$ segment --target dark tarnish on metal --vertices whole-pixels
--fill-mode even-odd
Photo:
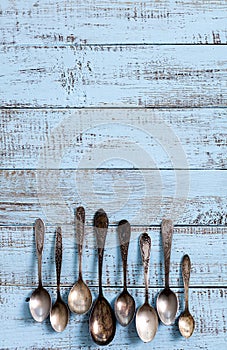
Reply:
[[[62,232],[60,227],[58,227],[56,231],[56,236],[55,253],[56,273],[57,277],[57,296],[60,297],[60,280],[62,261]]]
[[[85,216],[85,209],[81,206],[76,209],[76,224],[77,242],[78,251],[79,265],[79,278],[82,279],[82,253],[84,237]]]
[[[143,233],[140,237],[140,248],[142,260],[144,268],[145,289],[145,302],[148,303],[149,292],[148,287],[149,269],[150,260],[151,244],[151,239],[147,233]]]
[[[118,230],[117,228],[120,243],[120,247],[123,265],[124,281],[124,287],[126,290],[127,278],[127,264],[128,250],[131,234],[131,227],[128,221],[126,220],[121,220],[118,225]]]
[[[35,222],[35,232],[36,246],[38,261],[38,272],[39,286],[42,286],[42,255],[44,243],[44,238],[45,228],[44,223],[41,219],[37,219]]]
[[[101,209],[96,212],[94,219],[94,225],[97,243],[98,249],[98,253],[99,265],[98,263],[99,271],[99,294],[98,298],[95,302],[92,309],[89,321],[89,328],[91,336],[94,342],[99,345],[106,345],[110,343],[113,339],[115,335],[116,329],[116,321],[114,313],[109,303],[103,295],[102,288],[102,275],[103,255],[107,232],[108,226],[108,219],[107,214]]]
[[[167,219],[163,219],[162,224],[161,233],[162,231],[162,241],[164,253],[165,269],[165,288],[169,289],[169,281],[170,263],[170,259],[172,242],[173,228],[173,224],[171,220]]]

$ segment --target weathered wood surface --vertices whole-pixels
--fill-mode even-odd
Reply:
[[[209,1],[205,0],[195,1],[175,1],[171,0],[159,1],[118,0],[110,2],[106,0],[81,1],[67,1],[63,0],[53,1],[48,0],[34,1],[24,0],[10,1],[2,0],[0,8],[1,23],[0,44],[40,44],[47,45],[67,43],[71,44],[114,43],[168,43],[223,44],[227,43],[226,28],[227,17],[226,12],[226,0]]]
[[[95,107],[108,106],[120,107],[129,106],[136,107],[140,106],[161,107],[191,107],[226,106],[227,100],[227,91],[226,87],[227,75],[227,46],[166,45],[168,46],[133,45],[111,46],[106,45],[102,46],[85,46],[31,47],[27,46],[23,47],[14,46],[2,48],[1,59],[2,72],[0,78],[0,84],[5,87],[0,92],[0,102],[1,106],[58,107]]]
[[[226,255],[227,243],[227,228],[217,227],[184,227],[175,227],[174,232],[171,259],[171,267],[170,282],[173,287],[184,287],[181,275],[181,260],[184,254],[188,253],[191,257],[192,265],[190,284],[193,287],[204,286],[227,286],[227,259]],[[34,227],[9,227],[0,227],[0,266],[5,266],[0,272],[0,285],[8,285],[33,286],[37,284],[37,263],[34,232]],[[160,227],[142,227],[132,227],[131,243],[129,247],[128,266],[128,283],[131,288],[143,286],[143,270],[139,248],[138,240],[141,233],[146,232],[150,235],[152,242],[150,272],[150,285],[154,287],[160,287],[164,285],[164,266]],[[108,231],[104,260],[104,270],[103,285],[108,286],[122,286],[122,264],[116,226],[111,226]],[[78,274],[76,239],[75,229],[73,225],[62,225],[63,239],[63,260],[61,280],[62,284],[69,287],[76,281]],[[98,282],[96,242],[93,227],[87,227],[84,245],[83,258],[83,277],[90,286],[97,286]],[[47,226],[46,230],[43,257],[43,283],[50,286],[56,285],[54,251],[56,226]]]
[[[83,204],[87,211],[87,223],[91,225],[95,211],[101,207],[105,209],[109,216],[111,224],[115,224],[124,217],[130,221],[132,225],[159,225],[163,217],[171,217],[176,224],[187,225],[195,224],[202,225],[214,224],[219,225],[226,225],[227,221],[226,204],[226,171],[219,170],[215,171],[177,170],[148,170],[144,169],[118,170],[109,169],[105,170],[91,169],[93,170],[36,170],[0,171],[1,190],[0,219],[1,225],[32,225],[37,217],[43,217],[48,224],[66,224],[73,223],[74,217],[73,210],[79,205]]]
[[[25,300],[29,297],[33,289],[29,287],[12,287],[0,287],[1,303],[1,315],[2,325],[0,330],[1,338],[1,349],[33,349],[37,350],[46,349],[101,349],[92,342],[88,332],[88,315],[82,316],[71,316],[70,323],[64,332],[58,334],[53,331],[48,320],[41,324],[34,322],[30,316],[28,304]],[[160,324],[158,331],[154,340],[146,347],[161,350],[165,349],[172,350],[203,349],[212,350],[217,347],[221,350],[225,350],[226,340],[226,313],[227,291],[225,288],[215,289],[210,288],[206,289],[201,288],[197,289],[192,288],[189,292],[191,311],[195,318],[196,326],[193,336],[187,341],[180,336],[177,324],[167,327]],[[123,328],[118,325],[115,338],[108,348],[113,349],[131,349],[132,346],[139,350],[144,350],[145,346],[138,337],[136,331],[134,322],[127,328]],[[135,298],[137,306],[141,305],[144,300],[144,290],[140,288],[129,289]],[[104,288],[105,295],[110,301],[114,301],[117,294],[121,289]],[[178,293],[180,304],[179,313],[183,308],[183,296],[182,289],[175,289]],[[160,290],[156,288],[150,290],[150,299],[154,304],[154,298]],[[63,288],[62,292],[66,301],[69,288]],[[56,296],[56,291],[51,288],[49,288],[54,301]],[[97,297],[97,288],[92,288],[93,297]]]
[[[55,110],[15,109],[11,110],[5,109],[0,110],[1,155],[0,166],[3,170],[7,168],[33,169],[38,167],[45,168],[94,168],[98,167],[107,168],[169,168],[180,169],[184,168],[197,169],[225,169],[227,164],[226,152],[227,140],[227,109],[223,108],[213,109],[206,109],[97,109]]]

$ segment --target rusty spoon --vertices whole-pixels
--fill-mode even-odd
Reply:
[[[135,312],[135,302],[133,298],[129,293],[127,289],[127,264],[128,250],[131,233],[131,226],[127,220],[121,220],[118,225],[118,232],[120,244],[121,253],[123,265],[123,269],[124,287],[122,292],[117,298],[115,302],[114,308],[116,317],[119,323],[123,326],[127,326],[132,320],[134,316]]]
[[[62,234],[61,229],[59,226],[56,231],[55,255],[56,270],[57,280],[57,298],[54,304],[50,313],[50,321],[53,329],[57,332],[62,332],[66,327],[68,323],[69,319],[69,311],[67,306],[62,299],[60,293],[60,277],[61,273],[62,257]]]
[[[191,264],[190,259],[188,255],[184,255],[182,263],[182,272],[184,284],[185,294],[185,308],[183,312],[182,312],[180,316],[178,326],[179,324],[179,329],[182,335],[186,338],[188,338],[193,334],[195,326],[195,322],[193,317],[190,313],[189,311],[188,300],[188,293],[190,276]]]
[[[44,243],[44,237],[45,229],[43,221],[41,219],[37,219],[35,223],[35,228],[36,248],[38,260],[38,273],[39,285],[32,294],[29,301],[29,306],[32,317],[38,322],[44,321],[48,316],[50,312],[51,306],[51,300],[50,296],[48,292],[42,285],[42,255]]]
[[[78,244],[79,267],[79,275],[77,281],[71,289],[68,298],[68,304],[71,311],[78,314],[84,314],[90,309],[92,302],[92,296],[90,290],[83,280],[82,275],[82,253],[84,237],[85,215],[85,209],[81,206],[76,209],[76,229]]]
[[[106,213],[101,209],[96,212],[94,219],[94,226],[95,230],[98,249],[98,259],[99,281],[99,293],[98,297],[95,302],[92,309],[89,320],[89,328],[91,336],[94,342],[99,345],[106,345],[110,343],[113,339],[116,331],[116,321],[114,313],[107,299],[103,296],[102,285],[102,273],[103,259],[104,247],[107,233],[108,225],[108,218]]]

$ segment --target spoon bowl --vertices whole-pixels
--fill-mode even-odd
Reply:
[[[159,295],[157,301],[157,310],[160,318],[162,322],[166,325],[171,325],[175,320],[176,315],[178,308],[178,300],[176,295],[171,289],[167,288],[165,288]]]
[[[90,308],[92,303],[92,296],[89,288],[88,287],[81,278],[79,278],[70,291],[68,298],[68,303],[71,311],[78,314],[83,314],[87,312]]]
[[[67,306],[59,296],[52,308],[50,316],[50,321],[53,328],[56,332],[62,332],[66,327],[69,321],[69,311]]]
[[[145,302],[137,311],[136,318],[136,328],[139,336],[144,343],[149,342],[155,337],[158,327],[158,319],[157,314],[155,310],[152,306]]]
[[[188,310],[184,310],[186,311],[183,311],[179,319],[179,324],[178,322],[180,333],[181,331],[182,336],[186,337],[184,338],[188,338],[193,334],[195,327],[195,322],[193,317]]]
[[[126,326],[130,324],[130,323],[133,319],[135,312],[135,303],[134,299],[131,295],[127,290],[123,290],[119,296],[117,298],[115,302],[114,308],[115,310],[115,314],[118,321],[122,326]]]
[[[39,322],[43,322],[48,316],[50,312],[51,306],[51,299],[49,294],[47,290],[41,286],[40,286],[33,292],[30,298],[29,302],[29,306],[31,314],[35,321]]]

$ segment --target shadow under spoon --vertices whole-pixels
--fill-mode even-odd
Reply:
[[[82,207],[78,207],[76,210],[76,226],[78,254],[79,260],[79,273],[78,280],[71,289],[68,298],[68,304],[71,311],[77,314],[84,314],[90,309],[92,302],[92,296],[90,290],[86,284],[83,280],[82,275],[82,254],[84,237],[85,215],[85,209]]]
[[[107,299],[103,296],[102,285],[102,273],[103,259],[104,247],[107,233],[108,225],[108,218],[105,212],[101,209],[96,212],[94,219],[94,226],[95,230],[98,249],[98,259],[99,281],[99,293],[98,297],[95,302],[92,309],[89,320],[89,328],[91,336],[94,342],[99,345],[106,345],[110,343],[113,339],[115,335],[116,329],[116,321],[114,313]]]
[[[38,260],[38,276],[39,282],[38,286],[32,294],[29,301],[29,306],[32,317],[38,322],[43,322],[48,316],[50,312],[51,306],[51,300],[50,296],[48,292],[42,285],[42,255],[44,243],[44,237],[45,229],[43,221],[41,219],[37,219],[35,223],[35,233],[36,245],[36,249]]]
[[[171,220],[167,219],[163,219],[161,227],[162,237],[162,241],[164,253],[165,269],[165,286],[164,290],[162,290],[158,296],[157,301],[157,308],[158,314],[163,324],[168,325],[174,323],[178,309],[178,300],[176,294],[170,289],[169,284],[170,259],[172,241],[173,229],[173,225]]]
[[[123,270],[124,286],[123,290],[120,294],[115,301],[114,310],[115,308],[115,314],[118,321],[122,326],[128,326],[133,319],[135,312],[135,303],[134,299],[128,291],[127,288],[127,264],[128,250],[131,234],[131,226],[127,220],[121,220],[118,225],[118,233],[120,244],[121,253],[123,265]]]
[[[142,306],[138,308],[136,315],[136,326],[137,332],[141,340],[146,343],[151,341],[155,337],[158,327],[158,317],[156,312],[154,308],[149,304],[148,297],[148,289],[149,267],[150,260],[151,240],[147,233],[143,233],[140,237],[140,247],[143,264],[144,268],[145,290],[145,301]]]
[[[50,315],[50,320],[52,328],[57,332],[62,332],[66,327],[68,323],[69,319],[69,311],[67,306],[62,299],[60,293],[60,277],[61,273],[62,257],[62,234],[61,229],[62,228],[58,227],[56,233],[55,255],[56,270],[57,280],[57,299],[52,308]]]
[[[181,334],[186,338],[188,338],[193,334],[195,326],[195,322],[193,317],[189,311],[188,293],[190,276],[191,264],[190,259],[188,255],[184,255],[182,263],[182,272],[184,284],[185,296],[185,308],[183,312],[181,314],[178,323]]]

